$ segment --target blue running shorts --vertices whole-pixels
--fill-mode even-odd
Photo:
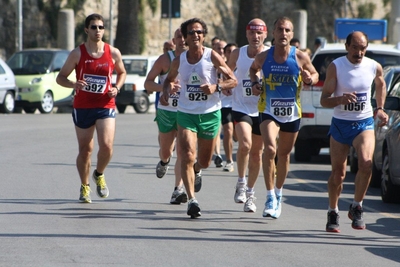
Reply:
[[[328,135],[333,137],[337,142],[351,146],[355,138],[362,132],[366,130],[374,130],[374,121],[372,117],[361,120],[353,121],[337,119],[338,118],[332,118],[332,121]]]
[[[89,128],[95,124],[97,119],[115,118],[116,114],[115,109],[107,108],[92,108],[88,109],[73,109],[72,115],[75,126],[79,127],[80,128],[85,129]]]

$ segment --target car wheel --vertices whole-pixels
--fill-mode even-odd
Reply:
[[[312,150],[314,149],[310,149],[312,145],[313,144],[311,144],[305,140],[297,139],[296,143],[295,144],[295,148],[294,157],[297,162],[310,162],[311,160],[312,154]]]
[[[390,162],[388,153],[388,149],[385,149],[383,156],[382,172],[381,187],[381,195],[382,201],[386,203],[390,203],[399,202],[399,198],[400,198],[398,193],[400,189],[400,186],[395,186],[391,180],[390,173]]]
[[[25,112],[25,113],[29,114],[33,114],[36,110],[36,108],[32,107],[23,107],[23,109]]]
[[[47,91],[44,95],[43,97],[40,105],[39,108],[40,113],[47,114],[52,112],[54,107],[54,101],[53,96],[51,92],[52,91]]]
[[[370,183],[370,187],[377,188],[379,188],[381,184],[382,176],[382,171],[377,168],[373,159],[372,164],[372,174]]]
[[[150,102],[148,96],[144,93],[139,97],[139,101],[138,102],[133,104],[134,110],[138,113],[145,113],[149,110]]]
[[[4,100],[2,104],[0,104],[0,112],[10,114],[8,113],[13,113],[15,106],[15,100],[13,92],[7,91],[5,95]]]
[[[117,108],[118,112],[122,114],[125,113],[125,112],[127,105],[117,105]]]

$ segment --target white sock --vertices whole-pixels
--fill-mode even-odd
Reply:
[[[338,207],[336,207],[333,209],[329,207],[328,208],[328,212],[335,211],[337,214],[339,212]]]
[[[275,189],[275,194],[278,196],[282,196],[282,193],[283,187],[279,189],[276,187],[275,187],[274,191]]]
[[[238,183],[242,183],[246,184],[247,182],[246,177],[239,177],[238,179]]]
[[[267,196],[275,196],[273,197],[277,196],[275,194],[275,190],[273,189],[271,190],[267,190]]]
[[[354,200],[353,199],[352,207],[354,208],[358,206],[359,206],[363,207],[362,206],[363,201],[359,202],[357,202]]]

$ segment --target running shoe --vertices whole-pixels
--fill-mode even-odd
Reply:
[[[254,203],[256,199],[254,196],[255,195],[250,195],[247,199],[244,205],[244,212],[256,212],[256,205]]]
[[[96,171],[94,171],[92,177],[95,182],[97,186],[96,191],[97,195],[102,198],[107,198],[109,195],[109,190],[106,184],[105,178],[104,174],[97,176],[95,175]]]
[[[275,218],[276,213],[277,201],[276,196],[268,195],[265,204],[265,208],[264,208],[262,216],[265,217],[270,217]]]
[[[80,194],[79,201],[83,203],[91,203],[91,199],[90,195],[91,189],[90,191],[90,186],[82,184],[80,190]]]
[[[167,172],[169,168],[169,162],[164,165],[163,167],[162,162],[161,159],[157,165],[156,170],[156,176],[159,178],[163,178],[164,176]]]
[[[199,172],[195,172],[194,190],[195,192],[199,192],[201,190],[202,184],[202,178],[201,169]]]
[[[277,205],[275,211],[275,215],[273,216],[272,217],[276,219],[280,217],[281,213],[282,205],[282,196],[277,195],[276,197],[277,201]]]
[[[239,182],[236,184],[234,198],[235,203],[245,203],[247,198],[246,197],[246,184],[244,183],[239,183]]]
[[[363,219],[363,210],[361,206],[359,205],[355,207],[352,207],[352,205],[350,205],[348,215],[349,219],[353,220],[352,221],[352,227],[353,229],[362,230],[366,228],[366,226]]]
[[[215,164],[217,168],[219,168],[223,166],[222,163],[223,163],[223,159],[222,159],[221,155],[216,155],[214,161]]]
[[[195,198],[193,198],[189,200],[188,204],[187,215],[191,216],[192,219],[197,217],[201,216],[201,212],[198,202]]]
[[[226,163],[225,168],[224,166],[223,171],[229,172],[233,172],[234,170],[234,166],[233,162],[229,162],[231,163]]]
[[[329,232],[333,232],[338,233],[340,232],[339,223],[339,218],[340,218],[338,213],[333,210],[327,213],[327,218],[326,231]]]
[[[187,201],[187,195],[184,191],[183,187],[177,187],[173,192],[171,197],[170,204],[177,204],[186,203]]]

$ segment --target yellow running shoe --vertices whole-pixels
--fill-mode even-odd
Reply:
[[[96,176],[96,170],[95,170],[92,175],[93,179],[95,182],[97,186],[96,192],[99,197],[103,198],[107,198],[109,194],[109,190],[106,184],[105,178],[104,174],[100,175],[101,176]]]
[[[82,184],[80,190],[80,194],[79,201],[83,203],[91,203],[90,193],[91,191],[90,186]]]

